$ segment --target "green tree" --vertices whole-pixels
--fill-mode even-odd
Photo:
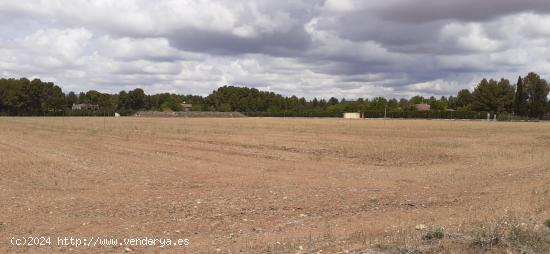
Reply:
[[[44,110],[45,114],[52,115],[58,115],[63,111],[66,106],[65,96],[61,88],[57,86],[50,82],[43,85],[43,92],[41,100],[41,108]]]
[[[85,95],[87,103],[95,104],[99,104],[100,99],[101,95],[101,93],[95,90],[89,90]]]
[[[527,114],[528,107],[527,103],[528,95],[524,88],[523,80],[521,76],[518,79],[516,86],[516,90],[514,100],[514,113],[519,116],[526,116]]]
[[[130,109],[135,110],[145,109],[146,96],[144,92],[141,88],[137,88],[128,92],[128,97]]]
[[[510,85],[509,81],[505,79],[502,79],[498,82],[492,79],[488,81],[487,79],[483,79],[474,90],[472,95],[473,99],[472,105],[472,109],[479,111],[486,111],[496,113],[507,112],[511,112],[512,108],[515,91],[514,87]]]
[[[426,99],[424,97],[420,96],[417,95],[417,96],[412,97],[409,101],[409,103],[412,105],[410,106],[417,104],[421,104],[426,102]]]
[[[531,72],[524,78],[525,88],[526,92],[528,96],[528,113],[529,117],[542,119],[543,115],[544,116],[547,103],[547,96],[550,90],[549,86],[546,80],[540,78],[538,74]]]
[[[499,92],[500,92],[499,97],[499,111],[497,112],[505,112],[510,113],[513,111],[513,107],[515,92],[515,87],[511,85],[510,81],[506,79],[502,79],[498,82]]]
[[[74,104],[78,104],[78,97],[75,93],[71,91],[71,92],[68,93],[66,97],[66,102],[68,107],[70,107]]]
[[[23,78],[18,80],[12,79],[0,79],[0,114],[11,115],[25,115],[28,109],[27,104],[27,96],[23,88],[31,82],[27,79]]]
[[[467,110],[470,108],[473,101],[473,97],[469,90],[467,89],[463,89],[459,91],[457,95],[456,102],[457,109]]]
[[[338,99],[334,97],[332,97],[328,100],[327,104],[330,105],[335,105],[339,103]]]
[[[85,103],[90,103],[88,98],[87,98],[85,93],[84,92],[80,92],[78,96],[78,103],[82,104]]]

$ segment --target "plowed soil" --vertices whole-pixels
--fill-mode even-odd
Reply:
[[[541,221],[550,216],[550,123],[509,123],[478,121],[374,120],[251,118],[231,119],[133,118],[0,118],[0,252],[71,252],[102,253],[109,252],[230,253],[240,252],[255,253],[336,252],[394,242],[413,242],[419,239],[416,225],[441,226],[450,232],[463,233],[484,223],[512,215],[523,221]],[[144,246],[113,246],[77,247],[57,246],[57,237],[150,238],[189,239],[189,246],[148,247]],[[52,246],[13,246],[9,239],[26,236],[52,236]]]

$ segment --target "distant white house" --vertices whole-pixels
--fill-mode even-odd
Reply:
[[[94,104],[90,104],[87,103],[83,104],[73,104],[72,106],[72,110],[90,110],[94,111],[99,110],[99,105]]]
[[[361,119],[362,117],[361,113],[357,112],[347,112],[349,113],[344,113],[343,116],[344,119]]]

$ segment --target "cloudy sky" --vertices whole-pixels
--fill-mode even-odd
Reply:
[[[450,95],[463,88],[472,88],[481,77],[509,78],[514,80],[530,71],[538,72],[545,78],[550,78],[550,3],[546,0],[310,0],[260,0],[256,1],[194,0],[111,0],[0,0],[0,77],[38,77],[55,82],[65,90],[83,91],[93,89],[105,92],[116,92],[141,87],[148,93],[165,92],[207,94],[223,84],[242,85],[289,95],[293,94],[309,98],[334,96],[350,98],[379,96],[394,97],[409,97],[413,95]]]

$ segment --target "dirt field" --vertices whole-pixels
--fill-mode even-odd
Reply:
[[[500,122],[308,119],[244,118],[238,119],[92,118],[0,118],[0,252],[47,252],[72,251],[97,253],[114,252],[233,253],[237,252],[256,253],[334,252],[375,249],[387,246],[426,246],[422,236],[432,228],[442,227],[451,240],[428,244],[432,248],[455,248],[467,253],[469,249],[451,239],[476,235],[477,230],[512,224],[544,234],[544,220],[550,219],[550,123],[504,123]],[[58,237],[92,238],[152,238],[189,239],[189,245],[160,247],[132,246],[58,246]],[[15,247],[10,242],[12,237],[51,236],[51,247]],[[510,248],[497,246],[491,251],[499,253]]]

